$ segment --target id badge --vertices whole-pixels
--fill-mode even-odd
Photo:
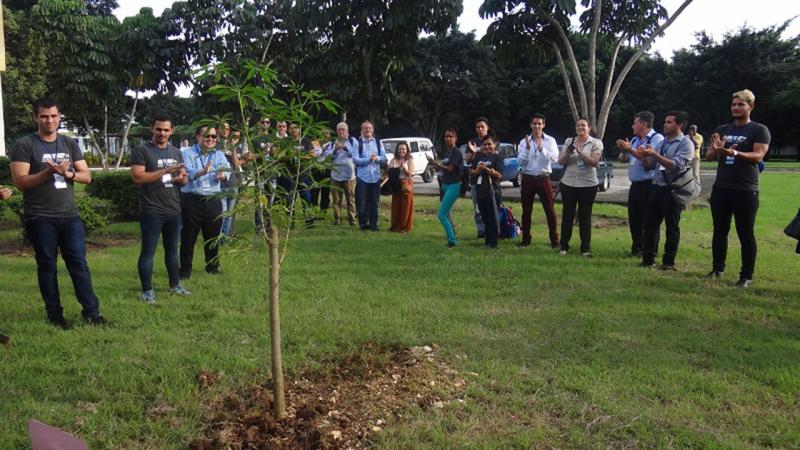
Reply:
[[[734,165],[735,161],[735,159],[733,156],[729,155],[730,156],[726,156],[725,164],[728,165]]]
[[[168,188],[173,187],[172,179],[172,175],[170,174],[164,174],[162,177],[162,182],[166,188]]]
[[[57,174],[53,174],[54,182],[55,189],[66,189],[67,187],[67,183],[65,179],[62,175]]]
[[[481,174],[480,177],[479,175],[476,181],[476,185],[482,185],[483,178]]]
[[[583,170],[585,167],[585,163],[583,159],[579,159],[577,162],[577,168]]]

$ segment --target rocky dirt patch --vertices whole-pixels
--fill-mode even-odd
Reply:
[[[245,448],[274,449],[329,449],[369,447],[372,439],[386,427],[403,420],[403,414],[411,408],[440,408],[449,403],[463,403],[466,381],[439,358],[437,346],[416,347],[399,350],[370,346],[359,353],[324,362],[321,369],[306,372],[293,379],[286,379],[287,418],[279,421],[273,420],[271,412],[271,382],[218,396],[209,406],[206,413],[203,436],[191,442],[190,447],[194,449]],[[198,379],[201,384],[209,377],[204,370],[204,376]]]

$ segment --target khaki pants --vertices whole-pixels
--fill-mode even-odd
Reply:
[[[700,181],[700,159],[698,158],[694,158],[691,164],[693,175],[696,180]]]
[[[356,219],[355,196],[356,179],[343,181],[331,180],[331,191],[333,207],[334,219],[335,223],[341,223],[341,213],[343,198],[346,202],[346,205],[349,223],[354,226]]]

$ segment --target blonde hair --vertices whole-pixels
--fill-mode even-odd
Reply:
[[[751,106],[755,103],[755,96],[753,92],[748,89],[743,89],[732,94],[732,98],[737,98]]]

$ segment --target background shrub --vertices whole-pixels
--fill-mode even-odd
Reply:
[[[92,178],[92,183],[86,186],[86,193],[92,197],[109,201],[113,208],[113,218],[119,220],[134,220],[138,218],[139,196],[139,189],[133,182],[129,171],[112,171],[105,173],[93,173]]]
[[[5,185],[9,186],[12,185],[10,170],[10,159],[6,157],[0,157],[0,186]]]
[[[115,213],[114,206],[110,201],[97,198],[86,195],[76,195],[75,200],[79,213],[84,224],[86,235],[90,234],[99,229],[109,224]]]

